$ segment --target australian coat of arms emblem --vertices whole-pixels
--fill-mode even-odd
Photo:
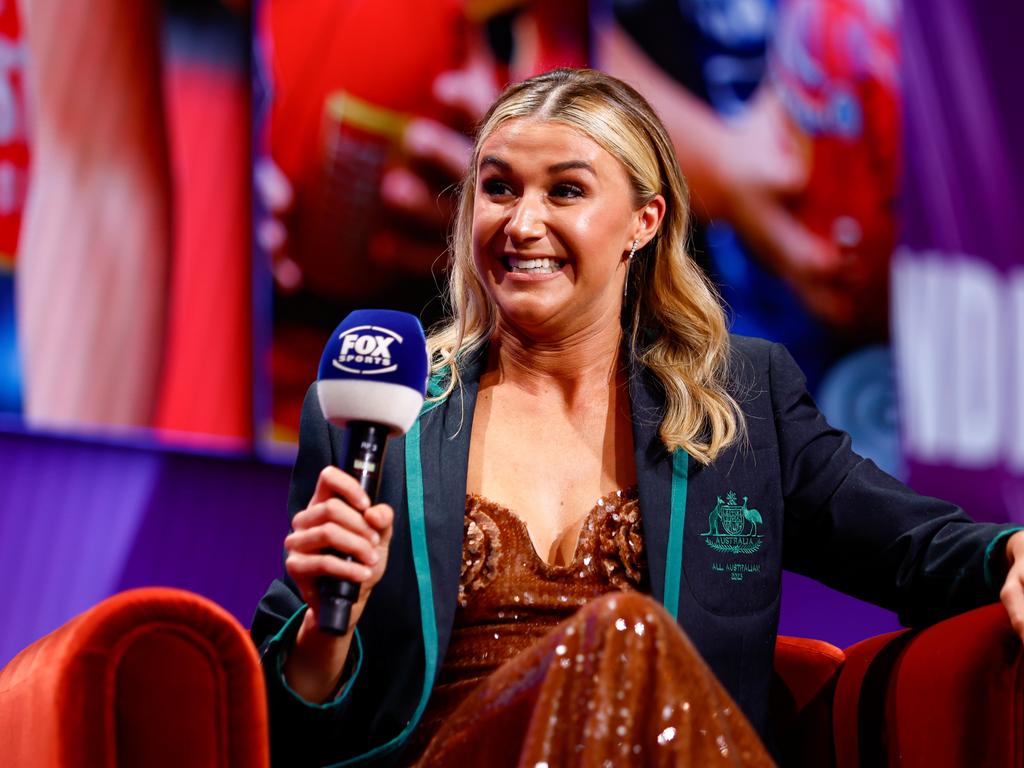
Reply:
[[[744,495],[742,505],[738,504],[736,494],[729,490],[724,501],[719,495],[716,505],[709,515],[709,530],[702,535],[709,547],[716,551],[740,554],[749,554],[759,551],[764,534],[759,534],[758,529],[763,523],[762,518],[757,509],[748,508],[747,503],[748,497]]]

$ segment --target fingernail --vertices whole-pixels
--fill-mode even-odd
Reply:
[[[376,564],[379,560],[379,556],[376,552],[372,552],[374,553],[371,553],[370,560],[372,564]]]
[[[371,569],[369,568],[364,567],[363,570],[363,577],[364,579],[368,579],[371,575]]]
[[[372,535],[371,539],[374,545],[378,545],[379,544],[381,539],[379,534],[377,532],[373,532]]]

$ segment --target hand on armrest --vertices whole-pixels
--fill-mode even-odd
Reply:
[[[1000,593],[1000,600],[1006,609],[1011,625],[1018,636],[1024,641],[1024,530],[1012,534],[1006,541],[1006,574]]]

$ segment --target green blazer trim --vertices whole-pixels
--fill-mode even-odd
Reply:
[[[407,433],[405,441],[406,486],[412,553],[419,595],[420,611],[424,650],[424,678],[419,702],[410,720],[399,734],[388,741],[368,751],[334,764],[328,768],[341,768],[370,760],[401,747],[410,736],[422,717],[431,693],[438,663],[438,637],[425,524],[423,477],[420,448],[420,423],[418,419]],[[421,416],[442,402],[426,403]]]
[[[680,587],[682,568],[686,505],[688,482],[688,472],[689,454],[680,448],[673,452],[669,532],[666,550],[666,571],[663,603],[672,618],[678,621],[678,614]]]
[[[354,669],[351,673],[346,683],[332,700],[322,703],[315,703],[306,700],[290,686],[283,672],[284,656],[280,651],[276,655],[275,668],[277,675],[286,691],[298,702],[312,710],[331,710],[347,697],[363,666],[363,645],[358,626],[354,631],[354,641],[350,651],[355,655]],[[308,608],[307,604],[303,603],[300,607],[288,620],[271,640],[271,647],[277,647],[283,644],[283,638],[297,633],[300,624]]]
[[[1024,529],[1024,527],[1019,526],[1015,526],[999,533],[989,542],[984,552],[983,560],[984,564],[984,578],[986,586],[991,590],[998,591],[1002,585],[997,583],[993,575],[993,570],[996,568],[992,562],[993,558],[997,555],[999,547],[1005,547],[1005,543],[1008,538],[1015,533]],[[1005,575],[1005,567],[1001,572]]]

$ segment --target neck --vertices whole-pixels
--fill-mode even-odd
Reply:
[[[607,392],[610,383],[615,382],[620,366],[622,332],[619,325],[579,329],[562,337],[541,339],[530,338],[500,324],[491,344],[487,371],[493,383],[509,384],[536,394],[559,391],[569,403],[592,388],[602,388]]]

